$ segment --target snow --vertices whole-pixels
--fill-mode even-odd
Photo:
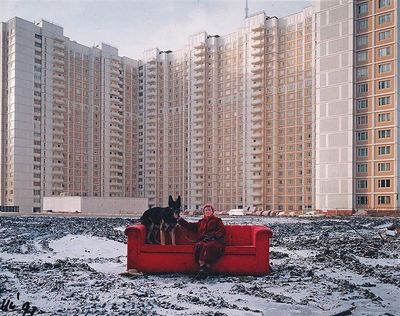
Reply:
[[[122,232],[131,220],[122,218],[44,217],[18,217],[0,216],[0,299],[12,299],[19,309],[23,302],[28,301],[46,315],[214,315],[216,311],[221,315],[331,315],[347,311],[355,315],[381,315],[385,313],[399,316],[400,305],[399,238],[382,241],[375,231],[386,227],[391,220],[386,218],[378,219],[359,218],[329,219],[237,217],[224,217],[223,221],[228,224],[263,224],[271,227],[274,233],[270,249],[271,273],[263,277],[241,276],[210,276],[207,280],[197,281],[190,275],[175,274],[159,275],[146,275],[130,278],[118,275],[126,269],[126,238]],[[8,315],[22,315],[21,309]],[[21,294],[18,301],[16,295],[17,291]],[[354,228],[366,238],[359,236]]]

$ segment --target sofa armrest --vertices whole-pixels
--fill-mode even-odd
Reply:
[[[146,235],[146,229],[144,225],[140,224],[135,224],[137,225],[132,225],[127,227],[125,230],[125,234],[128,238],[128,243],[136,244],[137,249],[138,248],[145,243]]]
[[[272,238],[273,234],[272,235],[272,231],[270,228],[263,226],[258,225],[252,227],[252,245],[257,246],[255,247],[261,246],[261,245],[266,243],[267,239]]]
[[[269,240],[272,236],[272,231],[270,228],[263,226],[253,226],[252,231],[252,241],[256,248],[256,255],[257,261],[258,271],[263,271],[263,273],[267,273],[269,269]]]

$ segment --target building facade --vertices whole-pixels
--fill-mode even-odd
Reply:
[[[1,113],[2,125],[0,139],[2,151],[1,156],[1,206],[3,211],[37,212],[41,210],[43,196],[63,195],[72,196],[90,196],[131,197],[137,195],[137,113],[138,96],[137,87],[137,61],[119,57],[117,49],[104,44],[91,48],[86,47],[70,40],[63,35],[63,28],[45,21],[35,24],[19,18],[15,18],[1,25]]]
[[[41,196],[69,195],[147,197],[150,206],[166,204],[169,195],[182,195],[184,208],[197,209],[207,202],[213,203],[219,210],[253,207],[263,210],[305,211],[314,209],[335,210],[373,209],[394,210],[398,208],[398,135],[397,108],[399,89],[399,63],[398,0],[316,1],[298,13],[280,18],[267,16],[263,11],[245,18],[243,26],[235,32],[224,36],[201,33],[190,36],[186,47],[176,51],[153,49],[145,51],[142,60],[137,61],[118,56],[118,50],[107,45],[90,48],[78,44],[63,36],[62,28],[44,21],[39,26],[17,18],[2,24],[1,41],[2,93],[1,168],[0,172],[2,207],[40,207]]]

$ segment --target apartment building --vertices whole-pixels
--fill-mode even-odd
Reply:
[[[138,95],[137,88],[138,62],[124,57],[119,57],[117,49],[105,44],[89,48],[72,41],[63,35],[63,29],[55,24],[45,21],[35,24],[19,18],[15,18],[1,25],[1,67],[2,71],[1,90],[1,168],[0,179],[2,211],[39,212],[43,196],[67,195],[72,196],[89,196],[132,197],[137,195],[137,175],[136,171],[137,159],[137,113]]]
[[[2,24],[1,40],[2,94],[1,166],[0,175],[3,207],[8,209],[22,205],[40,207],[40,197],[46,195],[135,196],[148,198],[150,206],[167,204],[168,195],[182,195],[184,208],[197,209],[208,201],[221,210],[252,207],[264,210],[305,211],[314,209],[333,210],[373,209],[393,210],[398,208],[397,117],[399,63],[398,0],[334,0],[330,1],[314,1],[312,5],[295,14],[281,18],[268,16],[263,12],[246,17],[242,27],[228,35],[200,33],[190,36],[186,46],[177,51],[154,49],[145,50],[142,60],[136,61],[119,56],[116,49],[107,45],[89,48],[71,41],[62,34],[62,28],[44,21],[39,26],[17,18]],[[18,51],[18,42],[26,48]]]

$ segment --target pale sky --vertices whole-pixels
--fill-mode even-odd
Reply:
[[[13,17],[17,16],[32,22],[37,22],[43,19],[56,23],[64,28],[64,35],[79,43],[90,47],[101,42],[111,44],[119,49],[119,55],[141,60],[144,50],[157,47],[163,50],[177,50],[182,48],[187,44],[189,35],[204,31],[212,35],[216,34],[225,35],[234,32],[243,25],[245,0],[68,0],[0,0],[0,22],[5,22]],[[267,15],[281,17],[296,13],[311,5],[311,1],[294,0],[248,0],[250,14],[264,10]]]

